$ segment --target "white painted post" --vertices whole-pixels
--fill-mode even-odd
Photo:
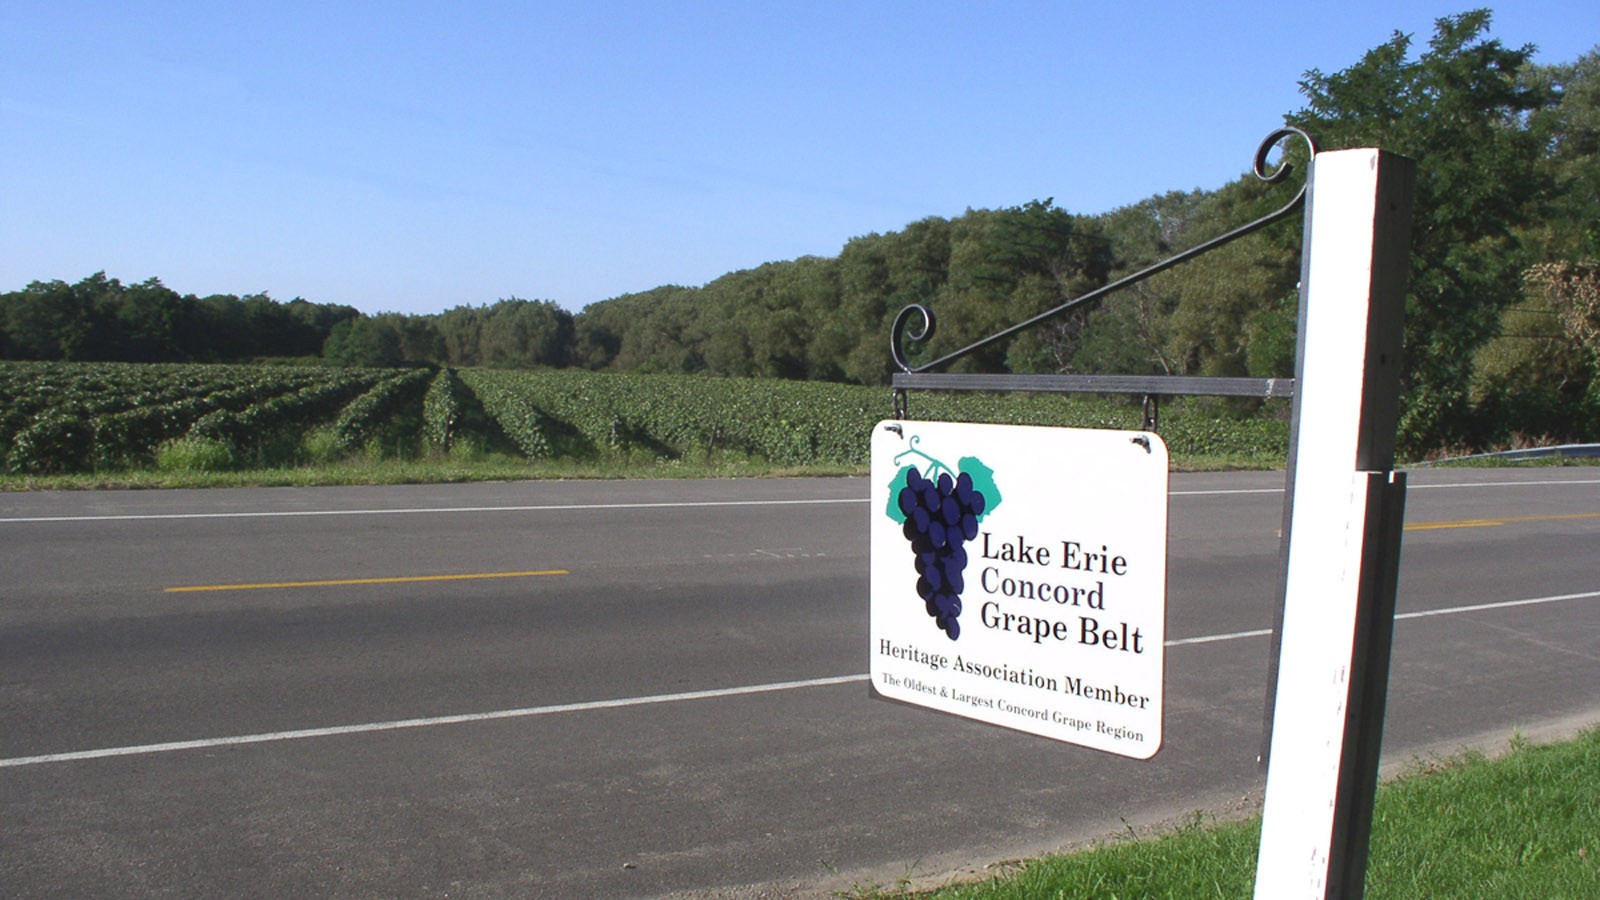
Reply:
[[[1255,888],[1256,900],[1361,897],[1384,711],[1405,483],[1392,471],[1414,168],[1410,160],[1370,148],[1316,154],[1309,177],[1302,360],[1297,392],[1300,405],[1285,605],[1263,824]]]

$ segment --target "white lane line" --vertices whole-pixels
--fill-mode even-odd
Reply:
[[[868,681],[869,674],[858,674],[688,692],[582,702],[497,711],[298,730],[39,755],[0,760],[0,768],[13,768],[51,763],[79,761],[261,743],[287,741],[549,715],[758,694]],[[1397,614],[1397,621],[1585,599],[1600,598],[1600,591],[1585,592]],[[1271,632],[1267,628],[1165,641],[1166,648],[1268,636]]]
[[[1600,591],[1587,592],[1473,605],[1412,612],[1396,615],[1396,621],[1482,611],[1545,604],[1565,601],[1600,597]]]
[[[1560,595],[1418,611],[1397,614],[1394,620],[1399,621],[1545,604],[1581,599],[1600,598],[1600,591],[1585,592]],[[1201,636],[1166,641],[1164,646],[1171,647],[1211,643],[1271,635],[1271,629],[1259,629],[1222,634]]]
[[[1184,646],[1219,642],[1270,635],[1271,629],[1254,630],[1169,640],[1163,646],[1170,647]]]
[[[1600,483],[1600,479],[1577,479],[1573,480],[1512,481],[1504,482],[1475,482],[1431,484],[1407,484],[1408,490],[1422,490],[1452,488],[1505,487],[1595,485]]]
[[[651,509],[860,504],[868,502],[865,498],[726,501],[693,501],[499,506],[326,510],[256,511],[200,513],[126,514],[22,517],[0,517],[0,525],[29,523],[223,519],[440,514]]]
[[[271,742],[278,742],[469,723],[641,706],[766,693],[866,681],[869,675],[859,674],[698,691],[572,703],[486,712],[308,729],[49,754],[0,760],[0,768],[29,766],[48,763],[89,760]]]

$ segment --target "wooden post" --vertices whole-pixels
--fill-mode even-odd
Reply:
[[[1404,479],[1392,473],[1414,169],[1412,161],[1374,148],[1316,154],[1309,178],[1302,355],[1287,579],[1263,825],[1255,889],[1257,899],[1362,897],[1384,711],[1404,501]]]

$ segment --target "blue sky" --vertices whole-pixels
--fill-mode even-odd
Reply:
[[[1341,70],[1399,29],[1424,47],[1436,18],[1470,8],[1462,2],[1096,3],[793,2],[629,3],[603,2],[183,3],[8,0],[0,7],[0,292],[51,279],[74,281],[100,270],[130,283],[154,276],[181,293],[252,293],[420,314],[514,297],[552,300],[570,308],[663,284],[699,285],[730,271],[810,254],[832,257],[853,236],[896,230],[915,220],[1050,198],[1073,212],[1099,213],[1172,189],[1215,188],[1244,172],[1259,141],[1302,103],[1297,84],[1306,69]],[[1568,62],[1600,43],[1600,2],[1548,0],[1497,4],[1493,34],[1509,45],[1536,44],[1540,63]]]

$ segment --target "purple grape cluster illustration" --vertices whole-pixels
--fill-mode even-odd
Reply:
[[[904,517],[903,533],[914,551],[918,594],[924,600],[927,612],[952,641],[959,637],[964,573],[968,559],[965,544],[977,536],[980,520],[988,504],[985,494],[975,487],[972,475],[964,471],[954,478],[947,469],[930,479],[912,465],[904,469],[904,483],[895,499],[898,509]]]

